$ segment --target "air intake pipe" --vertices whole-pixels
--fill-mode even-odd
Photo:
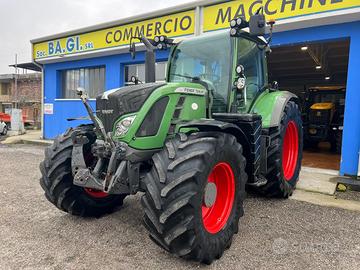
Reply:
[[[148,83],[152,83],[156,81],[156,73],[155,75],[156,67],[156,62],[155,51],[156,47],[152,45],[150,41],[141,33],[141,39],[145,46],[146,46],[145,59],[145,82]]]

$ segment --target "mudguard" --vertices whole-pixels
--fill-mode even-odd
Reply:
[[[279,126],[281,119],[285,106],[289,101],[293,101],[298,104],[299,100],[296,95],[290,92],[286,91],[277,91],[273,92],[269,91],[265,91],[265,92],[261,94],[255,102],[250,111],[252,113],[258,114],[262,116],[262,122],[263,128],[267,128]]]
[[[195,120],[184,123],[179,125],[179,131],[181,132],[182,129],[190,129],[194,128],[200,131],[214,131],[225,132],[234,135],[237,139],[243,146],[247,151],[250,147],[250,143],[244,131],[238,126],[237,125],[232,123],[209,119],[201,119],[199,120]]]
[[[221,131],[230,133],[237,137],[241,141],[246,140],[247,143],[248,141],[244,132],[236,125],[228,122],[218,121],[219,120],[205,119],[201,119],[199,120],[195,120],[184,123],[179,125],[179,131],[184,128],[188,129],[189,128],[195,128],[199,130],[200,131]]]

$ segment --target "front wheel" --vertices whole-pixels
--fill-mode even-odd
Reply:
[[[185,136],[184,134],[166,142],[166,148],[153,156],[154,167],[146,176],[144,180],[146,192],[142,199],[142,204],[144,208],[144,223],[150,234],[151,239],[164,249],[181,257],[209,264],[215,259],[219,259],[226,248],[230,247],[232,237],[238,230],[238,222],[243,213],[243,202],[245,194],[245,185],[247,178],[245,171],[245,159],[242,154],[242,148],[233,135],[214,132],[203,132]]]
[[[91,156],[91,144],[95,142],[96,138],[93,125],[83,125],[74,129],[70,129],[62,135],[54,140],[54,144],[45,150],[45,160],[40,164],[40,168],[42,176],[40,180],[40,184],[44,191],[47,199],[58,208],[73,215],[98,217],[111,212],[123,203],[124,195],[110,195],[101,191],[80,187],[73,184],[73,178],[71,166],[71,162],[73,145],[71,135],[74,131],[80,131],[89,139],[89,143],[84,146],[84,156]]]
[[[7,130],[8,132],[6,125],[3,130],[2,135],[6,136],[7,134]]]

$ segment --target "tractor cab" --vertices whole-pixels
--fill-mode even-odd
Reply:
[[[235,112],[248,112],[253,101],[265,87],[267,84],[267,76],[265,56],[266,46],[263,40],[244,32],[240,36],[235,38],[230,35],[230,30],[219,33],[214,33],[189,39],[183,41],[173,48],[169,61],[167,82],[190,82],[202,84],[208,91],[213,101],[212,112],[218,113]],[[233,104],[236,97],[239,97],[237,105]]]

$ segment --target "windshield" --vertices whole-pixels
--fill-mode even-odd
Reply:
[[[201,81],[206,83],[214,98],[213,109],[214,112],[225,112],[230,87],[232,62],[231,53],[231,39],[228,32],[206,35],[183,41],[174,49],[170,61],[168,80],[170,82],[191,82]]]

